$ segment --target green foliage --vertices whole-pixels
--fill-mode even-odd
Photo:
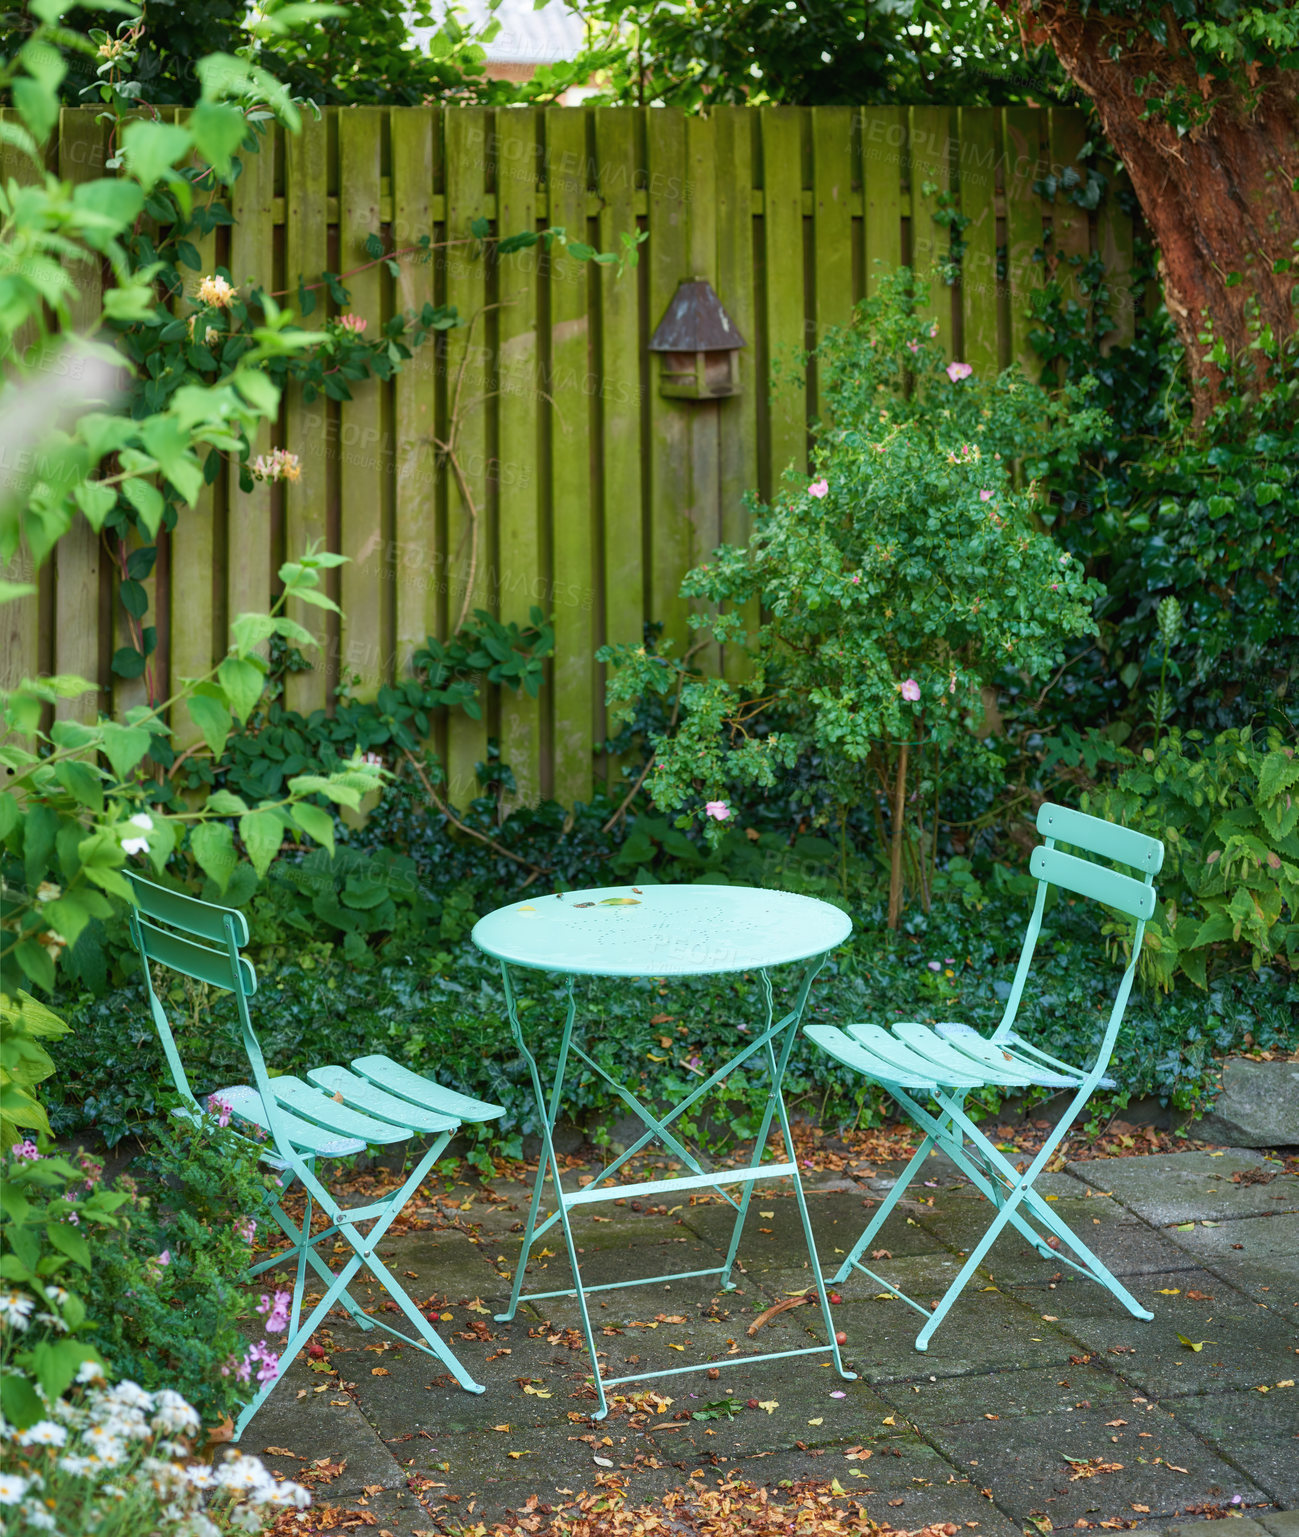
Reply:
[[[239,1369],[249,1346],[239,1322],[252,1311],[244,1284],[252,1253],[248,1236],[261,1221],[276,1175],[259,1169],[260,1146],[219,1125],[217,1116],[209,1113],[196,1126],[179,1122],[152,1128],[150,1150],[137,1175],[118,1183],[127,1191],[122,1226],[100,1236],[94,1247],[94,1268],[81,1287],[90,1325],[88,1334],[113,1378],[132,1380],[151,1391],[165,1386],[180,1392],[210,1425],[237,1413],[255,1390]]]
[[[1299,761],[1289,735],[1274,728],[1263,732],[1231,729],[1206,742],[1201,733],[1173,730],[1157,748],[1148,748],[1108,786],[1088,798],[1093,810],[1165,840],[1167,855],[1158,883],[1161,905],[1143,948],[1143,964],[1166,990],[1180,971],[1203,989],[1213,972],[1242,964],[1246,955],[1254,971],[1282,960],[1291,972],[1299,968]]]
[[[630,103],[661,103],[695,109],[723,103],[856,106],[897,102],[981,105],[1049,96],[1066,89],[1065,77],[1048,51],[1025,50],[1015,21],[994,5],[974,3],[951,5],[922,0],[902,6],[878,5],[865,0],[806,0],[794,7],[746,0],[714,5],[701,0],[682,5],[659,0],[602,0],[583,9],[606,24],[609,44],[622,43],[608,75],[608,99]]]
[[[628,718],[644,695],[679,695],[680,723],[654,736],[656,762],[646,783],[659,809],[683,811],[679,826],[705,820],[705,808],[736,792],[768,792],[794,765],[815,763],[814,781],[841,821],[852,808],[870,807],[882,835],[883,815],[906,801],[909,748],[923,748],[931,796],[945,778],[997,776],[1003,762],[977,733],[985,716],[984,691],[1006,672],[1028,685],[1060,664],[1068,638],[1089,632],[1097,586],[1038,527],[1039,477],[1073,461],[1103,422],[1076,387],[1052,396],[1013,370],[990,380],[972,378],[970,366],[944,359],[917,315],[922,299],[905,270],[885,280],[850,329],[833,331],[815,355],[827,412],[818,426],[812,484],[791,478],[772,506],[753,503],[754,535],[747,549],[725,547],[687,576],[681,591],[709,606],[691,621],[743,650],[749,666],[743,683],[696,675],[682,662],[625,645],[600,652],[613,668],[607,695],[614,719]],[[724,804],[708,835],[718,839],[729,808]],[[760,603],[765,618],[755,631],[745,617]],[[913,855],[920,889],[925,887],[924,860]],[[1019,461],[1026,488],[1016,484],[1011,461]]]
[[[20,990],[15,998],[0,992],[0,1154],[5,1153],[28,1133],[50,1134],[45,1110],[33,1090],[54,1072],[54,1064],[40,1040],[54,1040],[67,1033],[67,1026],[30,994]]]
[[[127,1217],[120,1211],[130,1198],[126,1192],[101,1187],[95,1167],[84,1159],[78,1164],[63,1156],[40,1157],[34,1144],[26,1142],[3,1154],[3,1177],[0,1181],[0,1277],[7,1289],[5,1327],[0,1332],[0,1408],[8,1421],[23,1428],[44,1417],[45,1410],[33,1384],[52,1400],[65,1393],[84,1361],[98,1361],[98,1352],[87,1340],[94,1324],[80,1295],[95,1276],[90,1242],[123,1231]]]

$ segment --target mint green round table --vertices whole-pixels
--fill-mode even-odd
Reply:
[[[798,1168],[781,1084],[813,980],[828,954],[849,936],[852,922],[840,909],[816,899],[781,891],[715,885],[651,885],[611,887],[533,897],[496,910],[475,924],[473,943],[500,962],[512,1036],[530,1070],[544,1142],[508,1308],[498,1321],[511,1321],[524,1294],[521,1286],[532,1247],[555,1223],[561,1224],[575,1284],[570,1289],[526,1294],[528,1300],[576,1296],[598,1399],[597,1420],[607,1415],[606,1387],[710,1367],[829,1352],[842,1378],[853,1379],[840,1358]],[[783,1177],[792,1180],[828,1343],[758,1355],[734,1355],[658,1371],[602,1379],[586,1299],[592,1291],[717,1275],[728,1290],[755,1180]],[[765,1001],[765,1022],[752,1037],[736,1034],[740,1049],[662,1117],[625,1086],[615,1082],[575,1037],[577,977],[621,978],[688,976],[758,971]],[[569,1215],[575,1206],[696,1189],[714,1190],[737,1214],[724,1264],[709,1269],[584,1287]],[[565,1075],[572,1057],[601,1077],[647,1129],[642,1136],[582,1188],[565,1191],[552,1140],[562,1107]],[[709,1171],[672,1131],[672,1124],[747,1060],[760,1055],[769,1070],[769,1092],[750,1167]],[[566,976],[568,1001],[554,1076],[548,1092],[521,1027],[511,966]],[[692,1172],[680,1177],[618,1185],[608,1181],[655,1137]],[[803,962],[794,1006],[777,1021],[769,969]],[[785,1160],[762,1163],[774,1119],[784,1135]],[[538,1222],[544,1183],[552,1178],[557,1210]],[[738,1199],[726,1186],[743,1186]]]

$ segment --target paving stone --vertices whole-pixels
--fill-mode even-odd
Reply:
[[[1021,1537],[1021,1530],[980,1493],[980,1486],[953,1468],[944,1457],[917,1437],[905,1437],[892,1443],[899,1457],[877,1454],[865,1462],[847,1461],[838,1447],[793,1449],[728,1463],[724,1470],[731,1476],[773,1486],[784,1480],[837,1478],[847,1494],[863,1503],[868,1518],[880,1524],[913,1529],[935,1522],[954,1521],[979,1537]]]
[[[1274,1310],[1290,1313],[1290,1326],[1299,1337],[1299,1279],[1299,1256],[1253,1259],[1234,1254],[1229,1257],[1212,1260],[1212,1269],[1246,1295]]]
[[[1299,1177],[1282,1174],[1268,1184],[1232,1184],[1230,1175],[1268,1166],[1261,1155],[1248,1150],[1233,1149],[1221,1155],[1194,1151],[1106,1161],[1102,1171],[1097,1162],[1069,1164],[1069,1170],[1099,1188],[1095,1181],[1106,1180],[1105,1188],[1122,1204],[1157,1228],[1188,1221],[1221,1220],[1299,1208]]]
[[[1251,1503],[1267,1500],[1265,1492],[1168,1415],[1153,1410],[1136,1422],[1131,1414],[1120,1417],[1104,1407],[1067,1415],[928,1428],[927,1436],[959,1467],[976,1459],[998,1506],[1019,1521],[1046,1514],[1056,1528],[1072,1526],[1078,1519],[1132,1519],[1134,1505],[1149,1507],[1138,1516],[1176,1516],[1188,1505],[1216,1501],[1225,1503],[1236,1495]],[[1121,1469],[1077,1477],[1083,1464],[1096,1461],[1121,1465]],[[1106,1422],[1121,1417],[1134,1421],[1125,1427],[1112,1427]]]
[[[775,1196],[753,1201],[737,1257],[744,1267],[755,1274],[791,1263],[801,1267],[806,1258],[796,1201],[790,1196]],[[808,1199],[809,1215],[822,1266],[830,1274],[843,1257],[834,1250],[849,1251],[872,1216],[873,1206],[863,1205],[864,1196],[838,1194]],[[886,1247],[896,1254],[918,1254],[940,1252],[946,1247],[913,1220],[907,1223],[908,1211],[892,1213],[871,1247]],[[691,1229],[725,1253],[731,1237],[735,1214],[727,1208],[712,1205],[695,1207],[682,1214]],[[760,1217],[764,1209],[773,1212],[772,1218]],[[763,1227],[774,1229],[771,1234],[762,1232]]]
[[[311,1532],[322,1537],[355,1537],[362,1531],[380,1532],[386,1530],[394,1537],[423,1537],[434,1530],[434,1521],[415,1495],[405,1488],[383,1490],[373,1495],[360,1494],[348,1497],[338,1493],[336,1485],[326,1485],[318,1489],[313,1502]],[[317,1526],[326,1509],[334,1510],[335,1519]],[[374,1525],[362,1527],[358,1522],[358,1513],[366,1519],[373,1518]]]
[[[937,1376],[935,1381],[919,1380],[919,1394],[895,1395],[895,1402],[920,1426],[987,1420],[990,1415],[1004,1420],[1015,1417],[1071,1413],[1112,1400],[1131,1401],[1132,1388],[1102,1365],[1069,1365],[1007,1370],[958,1376]]]
[[[1052,1305],[1041,1312],[1060,1310],[1058,1327],[1151,1397],[1207,1392],[1277,1381],[1290,1375],[1298,1362],[1287,1327],[1280,1327],[1276,1313],[1249,1301],[1209,1272],[1201,1270],[1134,1278],[1130,1287],[1137,1300],[1156,1314],[1152,1321],[1137,1320],[1097,1286],[1070,1288],[1066,1298],[1039,1288],[1014,1288],[1014,1296],[1036,1308],[1050,1298]],[[1180,1344],[1178,1333],[1205,1346],[1197,1353]],[[1202,1298],[1191,1298],[1190,1291],[1202,1292]]]
[[[1260,1258],[1299,1255],[1299,1215],[1281,1210],[1279,1206],[1277,1210],[1205,1227],[1202,1223],[1165,1229],[1164,1234],[1169,1241],[1206,1262],[1218,1256],[1229,1258],[1237,1254]]]
[[[1262,1512],[1257,1518],[1260,1525],[1273,1537],[1299,1537],[1299,1510],[1292,1509],[1284,1511]]]
[[[333,1385],[316,1394],[321,1379],[300,1358],[289,1366],[275,1389],[245,1432],[238,1449],[261,1457],[270,1470],[297,1480],[319,1460],[345,1464],[343,1472],[328,1485],[328,1501],[360,1494],[367,1486],[396,1487],[404,1484],[404,1474],[351,1395]],[[283,1449],[277,1453],[267,1452],[272,1447]]]
[[[922,1325],[920,1315],[900,1301],[856,1300],[850,1293],[834,1311],[835,1321],[848,1337],[843,1351],[851,1366],[872,1384],[916,1380],[1019,1367],[1035,1367],[1066,1363],[1076,1344],[1005,1293],[967,1293],[948,1314],[924,1354],[915,1350],[914,1341]]]
[[[1272,1500],[1285,1507],[1299,1506],[1299,1389],[1273,1389],[1269,1394],[1247,1391],[1164,1400],[1161,1406],[1239,1466],[1244,1466]]]
[[[1223,1065],[1222,1089],[1200,1131],[1206,1139],[1226,1141],[1236,1148],[1271,1148],[1299,1143],[1299,1061],[1253,1061],[1246,1058],[1228,1057]]]

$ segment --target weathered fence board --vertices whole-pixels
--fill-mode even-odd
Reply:
[[[444,635],[466,604],[524,623],[534,602],[555,619],[556,653],[541,700],[488,699],[482,724],[460,719],[439,733],[455,801],[465,801],[494,734],[524,796],[586,797],[597,774],[592,744],[604,736],[603,681],[593,653],[603,641],[639,642],[645,621],[660,620],[679,646],[690,640],[679,578],[718,542],[746,538],[745,490],[775,491],[790,464],[803,473],[817,401],[798,356],[908,255],[928,275],[945,262],[952,232],[933,220],[942,192],[965,220],[963,266],[955,287],[935,282],[932,311],[942,339],[983,373],[1013,360],[1034,364],[1027,312],[1030,295],[1052,271],[1077,295],[1068,259],[1097,252],[1110,262],[1121,335],[1131,335],[1132,225],[1111,193],[1096,213],[1038,191],[1086,142],[1080,114],[1032,109],[723,109],[699,120],[660,110],[363,108],[332,111],[249,159],[233,195],[238,227],[202,242],[203,266],[295,299],[299,279],[352,270],[350,308],[375,336],[392,313],[431,301],[453,303],[472,324],[423,349],[389,384],[365,383],[343,404],[288,393],[279,421],[262,432],[253,454],[281,445],[301,457],[299,480],[240,493],[236,467],[227,464],[162,548],[151,588],[159,650],[143,679],[114,676],[112,653],[130,639],[115,580],[125,552],[80,528],[61,544],[36,597],[5,608],[0,677],[10,682],[45,665],[82,673],[100,685],[99,707],[116,708],[213,664],[232,618],[275,597],[279,562],[320,538],[352,557],[328,583],[346,611],[342,624],[315,608],[294,614],[323,640],[314,670],[286,678],[286,701],[301,711],[328,706],[336,682],[358,676],[365,691],[402,674],[426,634]],[[740,396],[706,403],[663,397],[648,340],[681,279],[708,277],[744,338]],[[621,234],[648,230],[637,272],[577,262],[560,247],[493,260],[469,235],[474,218],[501,234],[562,225],[570,239],[617,251]],[[65,111],[53,164],[69,179],[103,175],[103,132],[90,111]],[[371,232],[398,249],[450,241],[430,262],[406,255],[396,279],[365,255]],[[313,328],[337,310],[318,289]],[[0,169],[23,171],[0,145]],[[705,654],[731,672],[738,659]],[[458,474],[445,458],[453,437]]]

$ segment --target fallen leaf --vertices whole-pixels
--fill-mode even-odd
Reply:
[[[816,1417],[808,1420],[808,1424],[814,1426],[820,1426],[823,1422],[823,1417]]]
[[[900,1497],[899,1498],[893,1499],[888,1502],[891,1507],[901,1506],[904,1502],[904,1498]]]
[[[593,1460],[596,1465],[607,1468],[612,1468],[614,1465],[613,1461],[607,1458],[598,1455],[593,1457]]]
[[[1159,1294],[1164,1295],[1173,1296],[1180,1295],[1180,1288],[1163,1288],[1159,1290]]]
[[[867,1448],[860,1446],[854,1446],[847,1449],[844,1454],[846,1460],[859,1461],[864,1461],[869,1459],[873,1454],[872,1449]]]
[[[501,1424],[490,1427],[493,1431],[502,1432],[509,1432],[512,1427],[508,1424]]]
[[[881,1424],[891,1426],[895,1424],[895,1420],[894,1416],[890,1416],[883,1419]]]
[[[1172,1464],[1165,1461],[1164,1466],[1174,1471],[1184,1474],[1189,1474],[1189,1469]]]
[[[268,1446],[264,1448],[264,1454],[294,1458],[296,1460],[308,1460],[300,1456],[285,1448],[274,1446]]]
[[[1194,1352],[1199,1353],[1203,1348],[1204,1344],[1215,1342],[1209,1341],[1194,1342],[1184,1335],[1178,1332],[1177,1337],[1180,1343]]]
[[[1134,1511],[1140,1513],[1149,1513],[1151,1508],[1145,1504],[1133,1503],[1129,1507]]]
[[[533,1451],[508,1451],[507,1456],[516,1460],[526,1455],[534,1455]]]
[[[371,1374],[377,1376],[390,1374],[388,1369],[380,1367],[371,1368]]]
[[[759,1401],[758,1407],[764,1410],[770,1415],[779,1407],[779,1402],[775,1400],[770,1400],[766,1401]]]
[[[1114,1427],[1125,1426],[1128,1422],[1123,1419],[1115,1419],[1105,1423],[1107,1427]]]

